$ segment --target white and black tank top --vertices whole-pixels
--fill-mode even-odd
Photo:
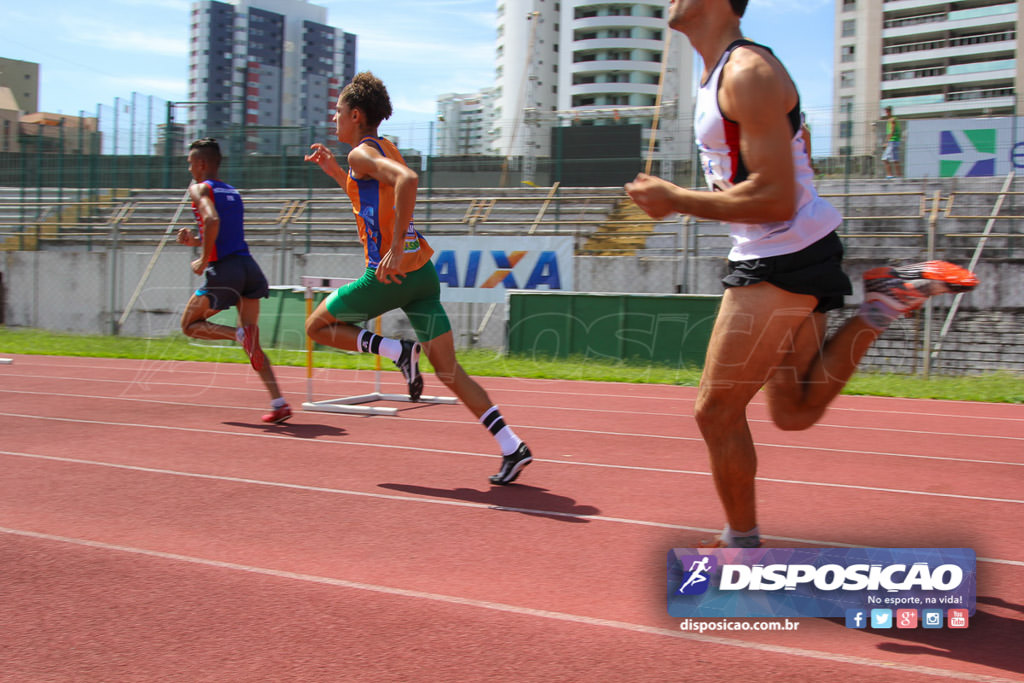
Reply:
[[[729,259],[735,261],[770,257],[796,252],[814,243],[836,229],[842,220],[841,215],[830,203],[818,196],[813,183],[813,174],[801,132],[800,102],[798,96],[796,106],[787,114],[793,135],[790,145],[798,194],[796,214],[790,220],[777,222],[729,224],[732,243]],[[726,118],[721,112],[718,96],[723,69],[735,49],[745,46],[761,47],[771,53],[771,49],[741,38],[729,45],[697,93],[695,120],[695,135],[707,184],[711,190],[725,190],[745,180],[748,172],[740,151],[740,128],[738,123]]]

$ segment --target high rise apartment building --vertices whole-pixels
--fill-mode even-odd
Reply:
[[[436,137],[437,146],[433,153],[443,156],[482,155],[494,154],[495,131],[498,124],[496,116],[497,92],[495,88],[487,88],[477,93],[469,94],[447,94],[439,97],[437,103],[438,120],[440,133]]]
[[[668,28],[666,24],[668,0],[633,2],[570,0],[499,0],[497,7],[496,71],[493,92],[492,128],[484,137],[487,154],[549,156],[551,127],[559,125],[601,125],[632,122],[643,125],[645,146],[651,133]],[[692,142],[692,94],[693,50],[685,36],[674,32],[670,43],[662,96],[663,110],[656,141],[656,158],[688,158]],[[443,123],[438,136],[459,139],[462,132],[447,130]],[[484,93],[459,96],[470,100]],[[447,100],[439,100],[439,113]]]
[[[1024,5],[1004,0],[836,0],[835,27],[833,153],[876,154],[882,141],[881,115],[888,105],[900,119],[993,116],[1012,115],[1021,111],[1021,65],[1017,33]]]
[[[327,9],[302,0],[239,0],[234,4],[209,0],[202,0],[192,5],[189,94],[193,104],[189,105],[187,117],[189,135],[216,135],[218,131],[252,125],[254,132],[246,137],[246,152],[280,153],[281,137],[260,134],[268,128],[315,128],[315,135],[322,138],[333,126],[330,121],[338,91],[355,76],[356,36],[327,25]]]

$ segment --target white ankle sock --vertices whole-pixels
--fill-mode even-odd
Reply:
[[[522,441],[505,423],[497,406],[493,406],[481,416],[480,421],[490,432],[497,441],[502,451],[502,455],[509,455],[515,452],[519,447]]]
[[[393,361],[397,361],[402,352],[402,345],[400,340],[387,338],[364,329],[359,334],[357,338],[357,343],[361,351],[381,355]]]
[[[744,532],[737,532],[731,529],[727,523],[722,533],[721,539],[728,547],[755,548],[760,546],[759,527],[755,525],[752,529]]]

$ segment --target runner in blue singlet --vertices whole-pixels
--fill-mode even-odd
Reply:
[[[259,300],[268,296],[269,290],[265,276],[251,255],[244,237],[244,209],[241,197],[235,188],[217,179],[222,156],[217,140],[206,138],[191,143],[188,158],[189,169],[194,182],[188,187],[199,235],[184,227],[176,235],[180,244],[201,248],[201,255],[190,264],[194,273],[205,277],[205,282],[191,297],[182,316],[181,327],[186,335],[194,338],[236,340],[240,342],[271,395],[271,412],[262,417],[263,422],[280,423],[290,418],[292,411],[282,396],[269,361],[260,347],[258,334]],[[209,322],[208,317],[233,306],[238,307],[238,328]]]

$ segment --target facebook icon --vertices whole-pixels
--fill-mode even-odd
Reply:
[[[847,628],[863,629],[867,627],[867,611],[863,609],[847,609],[845,624]]]

